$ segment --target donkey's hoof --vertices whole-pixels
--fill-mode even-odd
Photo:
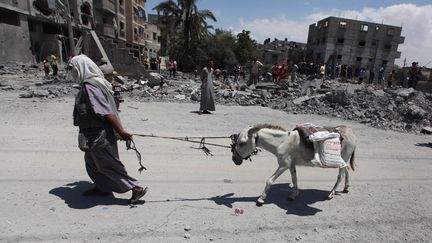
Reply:
[[[260,207],[264,204],[264,200],[260,198],[259,197],[256,201],[256,206]]]
[[[326,198],[327,200],[331,200],[333,198],[334,194],[332,193],[330,193]]]
[[[348,187],[347,188],[343,188],[345,189],[341,192],[345,193],[349,193],[349,191],[350,191]]]

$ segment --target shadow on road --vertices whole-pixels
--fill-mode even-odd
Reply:
[[[128,206],[128,200],[124,199],[116,198],[112,196],[103,196],[105,197],[97,196],[83,196],[82,193],[86,190],[90,189],[95,185],[87,181],[79,181],[71,183],[53,189],[49,191],[49,193],[55,195],[64,200],[67,205],[71,208],[78,209],[86,209],[101,205],[121,205]]]
[[[274,204],[282,209],[287,210],[287,214],[291,214],[301,216],[307,216],[314,215],[323,210],[310,206],[317,202],[326,200],[326,197],[328,193],[327,191],[317,190],[312,189],[300,190],[300,194],[295,201],[288,201],[288,196],[292,193],[292,188],[289,187],[289,183],[284,184],[277,184],[273,185],[270,189],[264,205],[269,204]],[[210,199],[214,201],[217,205],[223,205],[232,208],[233,206],[232,204],[236,202],[255,202],[258,197],[233,197],[234,193],[230,193],[222,196],[217,196]]]
[[[283,184],[276,184],[271,187],[265,203],[264,205],[270,204],[274,204],[280,208],[287,211],[287,214],[291,214],[301,216],[309,216],[314,215],[323,210],[310,206],[313,204],[321,201],[325,201],[328,194],[328,191],[310,189],[301,190],[299,195],[295,201],[288,201],[288,196],[292,193],[292,189],[287,182]],[[146,201],[146,203],[157,203],[180,202],[208,201],[212,201],[219,205],[225,206],[229,208],[233,208],[233,204],[237,202],[248,202],[255,203],[257,198],[258,197],[233,197],[235,193],[228,193],[224,195],[207,198],[177,198],[172,200],[170,199],[162,201]]]
[[[427,147],[432,148],[432,143],[418,143],[414,145],[416,146],[423,147]]]

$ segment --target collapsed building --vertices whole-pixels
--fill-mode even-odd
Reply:
[[[328,17],[309,26],[309,30],[307,44],[307,56],[308,60],[318,63],[324,63],[333,67],[337,65],[345,65],[353,67],[357,70],[363,68],[378,73],[379,68],[384,67],[386,76],[391,72],[394,67],[394,62],[396,58],[400,58],[401,54],[398,50],[398,45],[404,43],[405,38],[401,35],[402,27],[388,25],[349,19],[336,17]]]
[[[305,57],[306,45],[305,43],[301,43],[292,41],[288,41],[288,39],[281,40],[275,39],[271,42],[270,38],[265,40],[263,44],[259,44],[257,47],[257,56],[260,61],[265,65],[269,65],[287,63],[297,63],[303,61]]]
[[[81,52],[87,54],[94,60],[98,60],[106,54],[116,70],[125,73],[134,72],[138,69],[143,69],[140,65],[143,57],[156,57],[160,47],[159,39],[160,31],[154,24],[148,23],[144,8],[146,0],[84,0],[80,1],[68,0],[24,0],[20,1],[12,0],[0,0],[0,51],[0,62],[5,64],[11,63],[34,64],[41,61],[52,52],[56,52],[60,62],[67,61],[73,52],[70,48],[68,27],[69,21],[72,28],[73,44],[77,46],[73,49],[77,54]],[[69,11],[72,18],[68,19]]]

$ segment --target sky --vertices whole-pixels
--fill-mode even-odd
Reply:
[[[260,43],[267,38],[275,38],[306,43],[309,25],[329,16],[349,18],[397,26],[402,26],[402,34],[405,38],[405,42],[399,46],[398,51],[402,52],[401,58],[396,60],[396,64],[403,65],[405,58],[408,65],[416,60],[422,66],[432,67],[432,0],[403,1],[391,0],[306,0],[302,1],[286,0],[197,0],[198,9],[207,9],[213,12],[217,18],[217,22],[208,21],[213,27],[229,30],[236,34],[244,29],[251,31],[251,36]],[[147,13],[156,13],[151,9],[162,1],[158,0],[147,0],[146,7]]]

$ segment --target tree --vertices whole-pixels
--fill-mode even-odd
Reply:
[[[209,38],[207,49],[208,51],[208,55],[213,58],[215,67],[222,69],[226,69],[230,70],[235,63],[237,63],[237,59],[234,51],[235,47],[236,39],[232,32],[220,29],[216,29],[215,34]]]
[[[256,41],[250,38],[250,31],[244,30],[242,30],[242,32],[238,34],[237,33],[237,38],[235,48],[235,53],[240,64],[243,65],[245,64],[250,60],[256,55],[257,43]]]
[[[178,0],[175,4],[172,0],[168,0],[157,5],[154,9],[158,12],[158,16],[160,17],[159,24],[161,28],[162,35],[165,36],[166,42],[164,47],[168,49],[172,57],[182,60],[178,65],[186,71],[192,71],[195,67],[194,55],[198,53],[197,47],[202,39],[209,36],[210,34],[209,30],[213,28],[212,26],[207,24],[207,18],[216,21],[214,14],[208,10],[199,10],[196,4],[198,0]],[[164,15],[160,15],[161,11]]]

